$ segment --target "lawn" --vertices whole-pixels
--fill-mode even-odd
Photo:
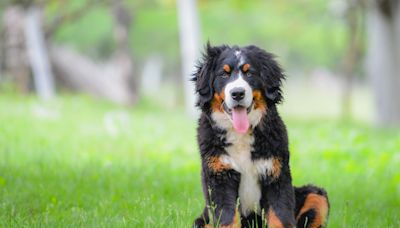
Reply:
[[[200,182],[199,158],[195,137],[195,121],[186,117],[180,109],[176,110],[144,102],[133,108],[125,108],[79,96],[64,96],[48,103],[39,102],[35,98],[3,95],[0,98],[0,227],[189,227],[193,220],[201,211],[203,204]],[[331,119],[303,120],[285,116],[290,139],[292,173],[295,185],[314,183],[327,189],[331,201],[330,227],[400,227],[400,132],[393,130],[378,130],[361,123],[342,123]]]

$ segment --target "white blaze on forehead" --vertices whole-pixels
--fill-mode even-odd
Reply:
[[[244,63],[244,58],[242,57],[240,57],[239,64],[238,63],[238,68],[240,68],[245,62]]]
[[[231,90],[235,88],[243,88],[245,92],[245,95],[243,99],[242,103],[245,107],[249,107],[251,105],[253,97],[252,96],[252,89],[248,83],[243,79],[242,74],[243,73],[239,73],[239,77],[235,80],[227,84],[224,90],[225,96],[226,97],[225,101],[226,105],[230,108],[233,108],[236,102],[233,99],[231,95]]]
[[[235,56],[239,59],[238,67],[242,66],[244,63],[244,59],[240,50],[239,50],[235,52]]]
[[[238,58],[240,58],[241,54],[241,52],[242,51],[239,50],[235,51],[235,56]]]

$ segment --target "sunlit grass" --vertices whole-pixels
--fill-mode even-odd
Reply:
[[[43,226],[49,227],[70,226],[97,227],[101,226],[154,227],[188,227],[202,210],[203,202],[200,184],[200,165],[195,136],[196,121],[186,118],[182,110],[160,107],[147,102],[140,104],[135,108],[123,108],[77,96],[64,96],[56,101],[44,104],[32,98],[10,96],[0,96],[0,227]],[[359,124],[346,124],[329,120],[307,121],[285,118],[290,135],[291,165],[295,185],[313,183],[327,188],[331,204],[330,227],[399,227],[400,191],[400,134],[395,131],[378,130]]]

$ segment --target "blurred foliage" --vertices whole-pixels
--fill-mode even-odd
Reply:
[[[201,7],[201,13],[203,28],[203,35],[207,37],[212,41],[216,43],[238,43],[243,45],[250,43],[259,45],[281,56],[286,63],[292,66],[302,67],[320,66],[333,67],[337,66],[340,60],[344,46],[345,31],[342,21],[329,12],[328,5],[329,1],[256,1],[252,2],[238,1],[233,1],[234,5],[227,1],[218,1],[217,3],[211,2],[204,3]]]
[[[77,49],[95,58],[106,58],[111,54],[114,47],[112,30],[113,22],[110,14],[110,10],[102,5],[97,5],[91,8],[83,17],[70,23],[66,22],[56,32],[53,38],[54,41],[59,44],[72,46]],[[51,9],[51,14],[57,15],[59,12],[59,6],[54,6],[56,7]]]
[[[332,69],[339,67],[345,47],[347,33],[343,18],[332,7],[332,1],[321,0],[309,1],[311,0],[293,1],[286,0],[278,1],[270,1],[258,0],[250,1],[228,0],[213,1],[209,0],[198,0],[202,37],[202,44],[209,40],[216,45],[225,43],[242,45],[255,44],[277,54],[284,65],[289,68],[308,70],[317,67],[326,67]],[[153,0],[149,1],[140,0],[136,1],[126,1],[133,16],[133,20],[131,32],[131,47],[137,63],[141,64],[149,56],[153,54],[161,54],[166,62],[167,70],[175,74],[180,62],[178,23],[176,4],[174,0]],[[54,38],[55,43],[70,45],[93,57],[101,59],[109,57],[114,47],[114,42],[112,38],[112,29],[113,23],[109,7],[108,0],[103,1],[93,1],[93,5],[79,18],[70,18],[58,28]],[[51,1],[45,1],[46,17],[49,22],[59,15],[69,11],[74,11],[85,5],[87,1],[74,0],[68,1]]]

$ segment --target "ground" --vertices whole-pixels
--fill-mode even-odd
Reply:
[[[195,217],[199,215],[204,205],[200,185],[200,162],[195,137],[195,121],[185,116],[181,109],[161,108],[146,101],[133,108],[124,108],[79,96],[62,96],[55,101],[44,103],[33,98],[10,95],[1,95],[0,103],[0,227],[78,227],[189,227]],[[400,132],[393,130],[379,130],[364,124],[323,119],[302,120],[284,116],[289,132],[291,155],[291,166],[295,185],[314,183],[327,189],[331,200],[330,227],[400,227]]]

